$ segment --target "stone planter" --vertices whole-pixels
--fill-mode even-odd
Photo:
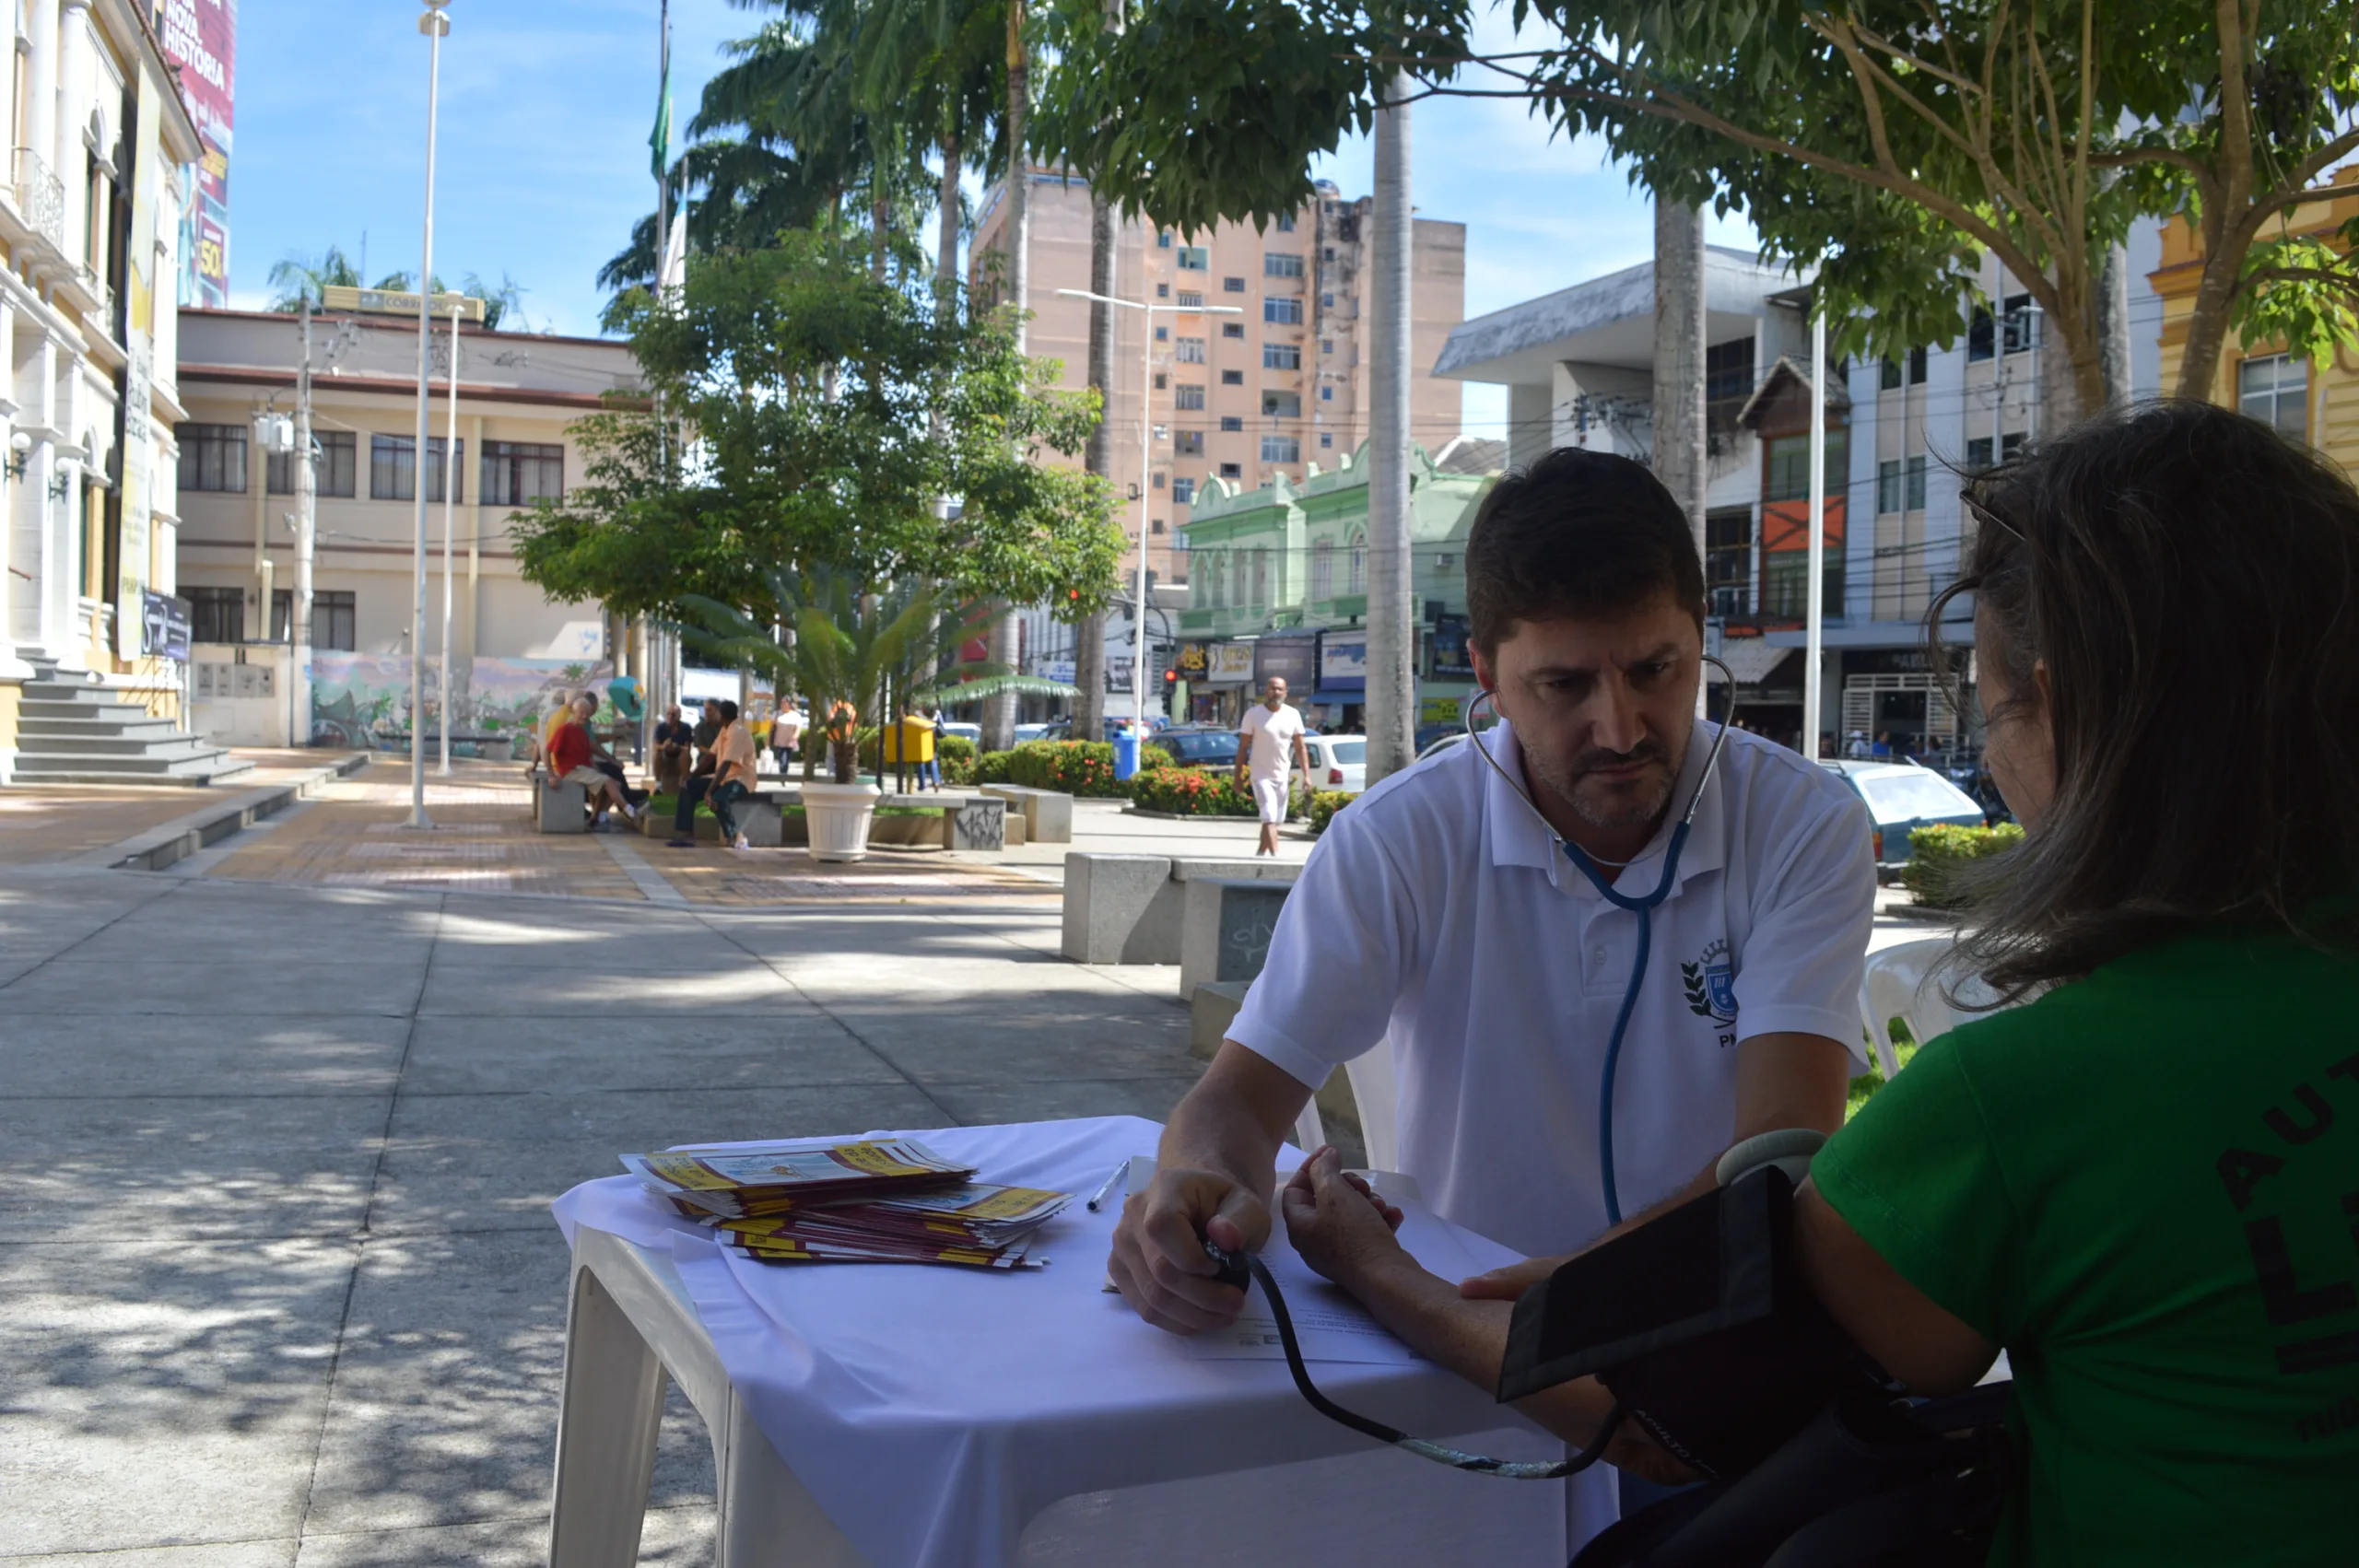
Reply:
[[[815,860],[829,861],[857,861],[868,854],[869,832],[881,790],[874,785],[812,782],[801,785],[801,798],[806,813],[810,852]]]

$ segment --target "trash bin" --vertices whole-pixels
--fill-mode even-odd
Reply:
[[[1141,742],[1135,728],[1127,727],[1118,732],[1113,740],[1115,778],[1119,780],[1128,780],[1138,771]]]

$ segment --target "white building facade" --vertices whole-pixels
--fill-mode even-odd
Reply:
[[[202,154],[196,130],[141,8],[127,0],[16,0],[6,93],[11,162],[0,187],[0,342],[7,345],[7,380],[0,393],[0,783],[14,777],[23,686],[53,670],[114,689],[162,717],[179,716],[181,668],[144,646],[145,595],[173,591],[177,512],[172,428],[182,415],[176,389],[178,243],[191,167]]]

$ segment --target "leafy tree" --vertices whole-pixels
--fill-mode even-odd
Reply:
[[[2228,333],[2284,335],[2314,356],[2353,337],[2359,267],[2348,252],[2293,234],[2285,218],[2359,143],[2359,0],[2266,6],[2189,0],[1518,0],[1514,14],[1557,29],[1554,48],[1485,56],[1470,49],[1471,12],[1461,0],[1144,0],[1125,33],[1100,36],[1080,12],[1062,31],[1042,134],[1127,207],[1188,228],[1226,218],[1267,218],[1308,198],[1307,160],[1371,122],[1378,90],[1395,65],[1410,69],[1427,94],[1520,99],[1568,132],[1594,131],[1660,196],[1744,209],[1771,254],[1818,267],[1838,351],[1889,353],[1961,334],[1981,256],[1996,255],[2039,304],[2072,371],[2059,394],[2091,408],[2104,397],[2097,277],[2106,252],[2139,216],[2188,216],[2201,227],[2207,252],[2177,390],[2207,395]]]
[[[680,299],[657,301],[641,289],[624,298],[633,348],[663,416],[646,404],[615,407],[575,427],[589,466],[588,484],[517,521],[522,573],[556,598],[596,598],[619,614],[673,616],[692,594],[779,621],[790,609],[773,598],[773,572],[828,569],[863,584],[923,579],[957,596],[1056,602],[1077,615],[1113,598],[1121,544],[1107,487],[1090,476],[1031,461],[1040,450],[1075,451],[1099,415],[1094,395],[1053,391],[1054,367],[1024,360],[1003,322],[965,322],[870,275],[860,241],[808,231],[785,234],[772,249],[696,259]],[[957,497],[955,516],[935,515],[943,497]],[[684,459],[673,420],[694,442]]]

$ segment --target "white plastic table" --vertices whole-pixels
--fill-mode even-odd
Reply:
[[[1566,1561],[1567,1486],[1466,1475],[1382,1446],[1316,1415],[1296,1395],[1282,1362],[1199,1362],[1097,1294],[1109,1212],[1089,1215],[1079,1202],[1050,1224],[1051,1270],[1019,1279],[944,1268],[748,1268],[755,1293],[810,1308],[768,1347],[748,1351],[751,1302],[717,1302],[726,1280],[700,1238],[680,1242],[696,1273],[689,1281],[661,1235],[627,1236],[577,1220],[551,1528],[552,1568],[622,1568],[636,1562],[667,1376],[677,1382],[704,1420],[714,1447],[719,1498],[718,1560],[722,1568],[926,1568],[959,1564],[1290,1562],[1319,1557],[1375,1564],[1483,1562],[1508,1568],[1558,1568]],[[1325,1363],[1311,1370],[1336,1398],[1428,1436],[1462,1438],[1520,1458],[1561,1455],[1562,1445],[1439,1368]],[[966,1340],[976,1302],[1015,1284],[1034,1331],[1007,1345],[1004,1398]],[[917,1393],[846,1411],[798,1401],[796,1375],[839,1352],[852,1377],[809,1387],[870,1390],[906,1371]],[[945,1303],[941,1333],[897,1331],[873,1309],[829,1322],[842,1289],[873,1293],[888,1274],[914,1314]],[[1129,1117],[1050,1125],[1065,1149],[1152,1151],[1160,1129]],[[878,1458],[931,1444],[985,1451],[988,1462],[963,1457],[954,1480]],[[920,1539],[909,1517],[943,1508],[946,1485],[980,1492],[982,1502],[943,1517],[977,1522]],[[962,1159],[961,1138],[1021,1141],[1033,1129],[951,1129],[916,1134]],[[1068,1390],[1050,1386],[1062,1346],[1095,1371]],[[1110,1388],[1102,1362],[1107,1346],[1136,1358]],[[1480,1267],[1506,1255],[1471,1237]],[[698,1302],[726,1315],[717,1339]],[[1424,1217],[1427,1241],[1449,1228]],[[1441,1253],[1461,1259],[1451,1232]],[[780,1451],[803,1455],[803,1474]]]

